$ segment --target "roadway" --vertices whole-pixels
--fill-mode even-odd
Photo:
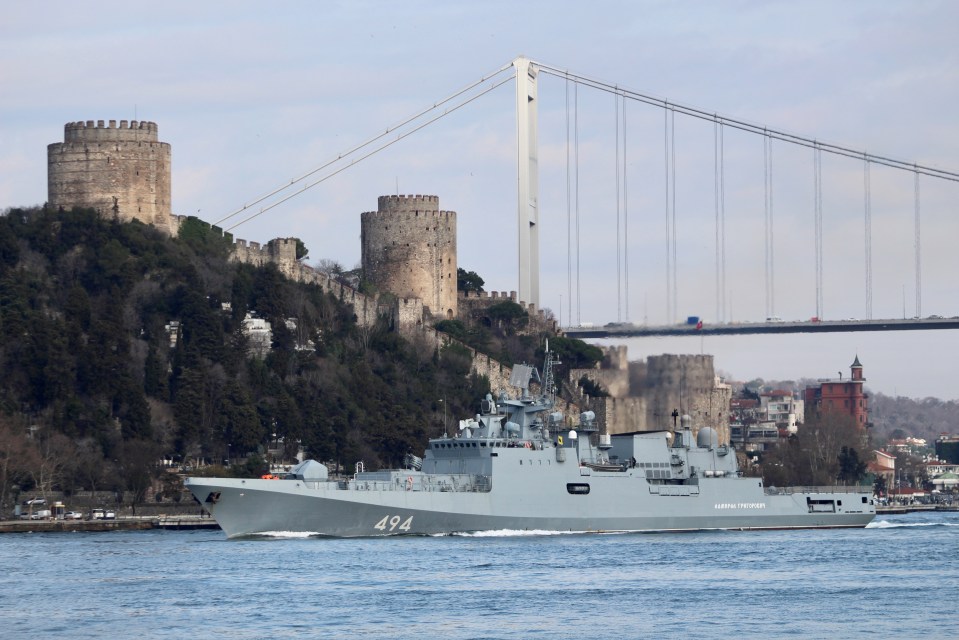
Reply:
[[[751,334],[814,333],[837,332],[885,331],[959,329],[959,317],[946,318],[861,320],[780,321],[729,323],[712,324],[705,322],[700,326],[690,324],[662,325],[658,326],[623,323],[611,323],[601,327],[585,326],[569,327],[564,329],[566,336],[579,339],[660,336],[724,335]]]

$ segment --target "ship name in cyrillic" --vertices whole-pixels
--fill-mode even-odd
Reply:
[[[716,503],[714,506],[715,509],[765,509],[767,504],[760,502],[753,502],[751,503]]]

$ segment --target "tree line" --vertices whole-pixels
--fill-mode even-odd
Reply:
[[[123,490],[142,494],[157,482],[157,460],[168,459],[185,466],[196,460],[223,464],[245,458],[222,472],[254,474],[267,470],[266,451],[283,443],[289,456],[301,445],[310,456],[348,468],[361,459],[370,468],[399,463],[407,452],[421,450],[429,436],[438,434],[444,406],[450,415],[473,414],[475,401],[488,391],[488,381],[469,376],[469,356],[453,349],[441,351],[408,342],[382,323],[360,328],[350,306],[315,285],[290,282],[272,266],[258,267],[230,262],[231,241],[198,220],[187,220],[175,239],[139,222],[122,223],[103,219],[90,209],[55,211],[41,207],[8,209],[0,218],[0,361],[4,382],[0,389],[0,502],[8,507],[18,491]],[[265,358],[250,357],[242,323],[249,312],[272,323],[273,347]]]

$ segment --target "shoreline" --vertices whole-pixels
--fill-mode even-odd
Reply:
[[[891,505],[889,506],[877,506],[876,511],[877,515],[882,514],[902,514],[916,512],[954,512],[959,511],[959,506],[953,505]]]
[[[59,532],[94,532],[144,530],[156,529],[175,530],[220,529],[219,525],[211,517],[191,516],[150,516],[141,518],[125,517],[109,520],[10,520],[0,521],[0,533],[36,533]]]

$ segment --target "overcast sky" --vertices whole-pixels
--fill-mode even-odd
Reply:
[[[551,66],[713,113],[895,159],[959,172],[959,4],[952,2],[630,2],[168,2],[145,5],[116,2],[7,3],[0,32],[0,209],[46,201],[46,145],[61,141],[66,121],[138,119],[158,122],[160,139],[173,145],[173,212],[214,222],[523,55]],[[542,299],[567,324],[624,320],[657,324],[694,314],[712,320],[762,320],[768,311],[789,320],[816,316],[813,152],[776,141],[772,148],[773,297],[766,297],[764,156],[762,137],[724,129],[725,283],[719,295],[716,286],[714,125],[677,115],[674,128],[677,290],[675,318],[667,312],[664,111],[641,103],[626,103],[617,159],[616,105],[610,94],[540,76]],[[274,237],[300,236],[310,249],[310,260],[333,259],[350,268],[360,260],[360,212],[376,209],[377,195],[438,194],[441,208],[458,212],[459,266],[480,273],[491,290],[517,290],[515,113],[513,84],[509,82],[450,115],[232,231],[238,237],[264,242]],[[860,355],[871,388],[889,394],[957,399],[957,331],[779,338],[715,338],[693,344],[631,341],[631,358],[675,350],[716,354],[716,367],[739,379],[835,376]],[[959,183],[920,179],[922,296],[916,292],[913,174],[873,165],[870,170],[872,318],[959,314],[956,283]],[[823,318],[868,318],[863,162],[824,155],[822,167]],[[579,270],[568,258],[576,189],[567,187],[579,173]],[[576,122],[580,161],[567,172],[567,119]],[[628,273],[617,269],[617,207],[621,232],[620,264],[628,254]],[[576,96],[577,112],[567,110],[567,95]]]

